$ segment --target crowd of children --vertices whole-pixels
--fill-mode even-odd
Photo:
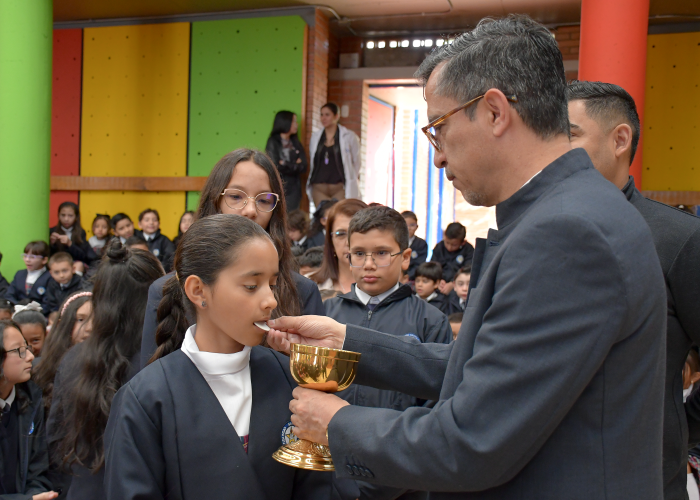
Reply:
[[[295,491],[293,498],[422,498],[421,493],[376,487],[360,481],[338,481],[328,476],[291,469],[271,460],[280,430],[289,422],[288,404],[294,386],[282,357],[260,345],[265,333],[255,324],[280,315],[321,314],[417,342],[449,343],[456,338],[469,294],[472,248],[465,240],[464,226],[451,224],[427,263],[428,244],[417,235],[417,215],[354,199],[323,201],[311,217],[299,209],[286,213],[281,181],[267,156],[250,150],[236,150],[217,163],[202,192],[199,210],[183,213],[173,242],[161,233],[159,211],[149,208],[138,214],[138,230],[127,213],[95,215],[88,239],[76,204],[65,202],[58,209],[59,224],[50,229],[47,241],[31,241],[24,247],[24,268],[9,282],[0,275],[0,402],[2,455],[0,477],[0,496],[20,494],[22,499],[87,498],[160,497],[180,488],[177,498],[222,497],[235,485],[246,484],[241,498],[288,498],[282,492]],[[352,404],[400,410],[434,403],[403,394],[355,384],[341,395]],[[279,480],[270,484],[239,464],[248,452],[254,468],[275,472]],[[247,200],[225,193],[244,190],[258,195]],[[228,421],[233,433],[210,433]],[[223,445],[236,459],[211,453]],[[257,400],[251,395],[265,389],[267,398]],[[190,464],[175,473],[178,463]]]

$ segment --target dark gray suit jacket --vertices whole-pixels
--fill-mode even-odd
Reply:
[[[662,499],[662,433],[666,306],[664,282],[648,226],[620,191],[595,170],[584,150],[575,149],[556,160],[509,199],[497,205],[498,230],[490,230],[488,240],[479,240],[475,254],[470,295],[458,339],[450,345],[428,344],[348,326],[345,349],[362,352],[356,383],[405,392],[426,399],[440,399],[434,408],[410,408],[403,412],[377,408],[343,407],[329,425],[330,448],[340,477],[354,477],[391,486],[432,491],[430,498],[571,500],[612,499]]]

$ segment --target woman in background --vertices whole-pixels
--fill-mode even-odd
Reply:
[[[280,111],[276,114],[273,124],[273,128],[266,145],[266,151],[273,161],[280,174],[283,183],[287,209],[290,212],[299,208],[302,194],[301,177],[307,170],[308,164],[304,149],[297,136],[298,126],[296,115],[290,111]]]

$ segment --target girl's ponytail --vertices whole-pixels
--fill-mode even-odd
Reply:
[[[163,297],[159,305],[157,312],[158,325],[155,336],[156,342],[158,346],[149,363],[161,358],[177,350],[181,347],[184,338],[189,325],[186,315],[184,302],[183,291],[176,275],[167,280],[163,289]]]

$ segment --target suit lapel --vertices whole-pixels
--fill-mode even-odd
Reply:
[[[184,498],[266,498],[265,494],[260,482],[258,475],[252,466],[236,432],[218,400],[197,368],[183,352],[179,350],[163,359],[163,367],[170,385],[175,415],[176,437],[181,473],[181,486]]]
[[[253,401],[250,426],[248,454],[250,462],[258,477],[265,478],[261,483],[268,499],[279,498],[290,498],[294,483],[295,469],[275,461],[271,456],[282,444],[282,429],[290,419],[289,403],[292,398],[290,386],[280,364],[272,353],[263,347],[252,348],[250,363]]]

